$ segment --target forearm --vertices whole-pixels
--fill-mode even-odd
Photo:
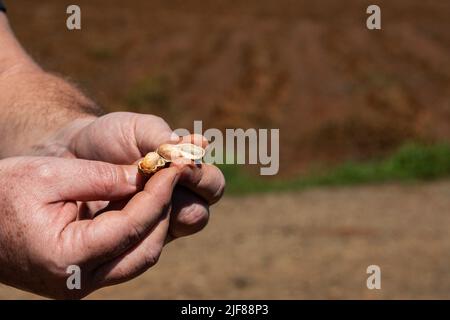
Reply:
[[[22,48],[13,35],[8,25],[5,15],[0,12],[0,157],[4,157],[25,154],[67,124],[78,118],[90,118],[99,113],[99,109],[91,100],[86,97],[74,86],[60,78],[45,72],[35,64]]]

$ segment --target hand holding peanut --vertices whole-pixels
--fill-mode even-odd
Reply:
[[[181,138],[174,135],[168,124],[161,118],[151,115],[126,112],[115,112],[96,118],[74,121],[58,132],[40,146],[38,155],[52,155],[102,161],[117,164],[134,164],[150,152],[154,151],[163,144],[170,143],[183,143],[194,144],[202,148],[207,148],[207,140],[200,136],[186,136]],[[209,207],[220,199],[224,191],[225,183],[224,176],[218,168],[209,164],[203,163],[194,170],[190,170],[191,174],[187,178],[180,181],[179,185],[175,188],[172,203],[173,207],[169,233],[171,239],[190,235],[199,231],[207,224],[209,216]]]
[[[146,155],[145,158],[138,163],[138,167],[140,171],[146,174],[153,174],[164,167],[169,163],[173,161],[178,159],[193,160],[198,161],[202,159],[205,154],[205,149],[193,144],[187,143],[185,144],[164,144],[158,147],[158,148],[155,152],[151,152]]]
[[[137,192],[136,179],[138,172],[135,165],[122,166],[93,161],[47,157],[23,157],[0,160],[0,216],[0,282],[52,298],[80,298],[101,287],[126,281],[138,275],[156,263],[168,236],[170,209],[173,189],[181,176],[182,167],[172,167],[153,176],[142,191]],[[124,198],[129,199],[121,209],[107,209],[93,218],[82,218],[85,207],[80,203],[99,200],[113,201]],[[66,268],[71,265],[78,265],[82,272],[81,290],[69,290],[66,284],[67,277]]]

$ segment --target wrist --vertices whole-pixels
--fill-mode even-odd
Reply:
[[[99,109],[96,104],[81,93],[75,86],[60,78],[28,66],[17,64],[15,68],[10,68],[4,73],[0,73],[0,92],[4,92],[0,101],[0,110],[2,114],[0,118],[0,157],[7,157],[21,155],[48,155],[65,154],[70,137],[77,128],[90,119],[96,119],[94,114]]]
[[[75,157],[73,148],[73,144],[80,131],[81,131],[97,119],[97,116],[87,115],[85,117],[81,117],[73,120],[68,123],[49,137],[31,146],[28,154],[39,156],[49,156],[70,158]]]

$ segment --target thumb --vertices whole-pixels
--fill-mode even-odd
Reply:
[[[51,173],[50,176],[51,180],[47,189],[49,200],[54,201],[77,201],[116,200],[128,196],[136,192],[140,177],[136,166],[124,165],[115,165],[103,162],[75,159],[55,159],[50,168]]]

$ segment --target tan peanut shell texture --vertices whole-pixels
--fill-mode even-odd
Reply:
[[[166,166],[166,164],[176,159],[182,158],[190,160],[201,160],[205,154],[205,149],[193,144],[186,143],[184,144],[164,144],[158,147],[157,151],[148,153],[138,164],[139,170],[146,174],[153,174]]]

